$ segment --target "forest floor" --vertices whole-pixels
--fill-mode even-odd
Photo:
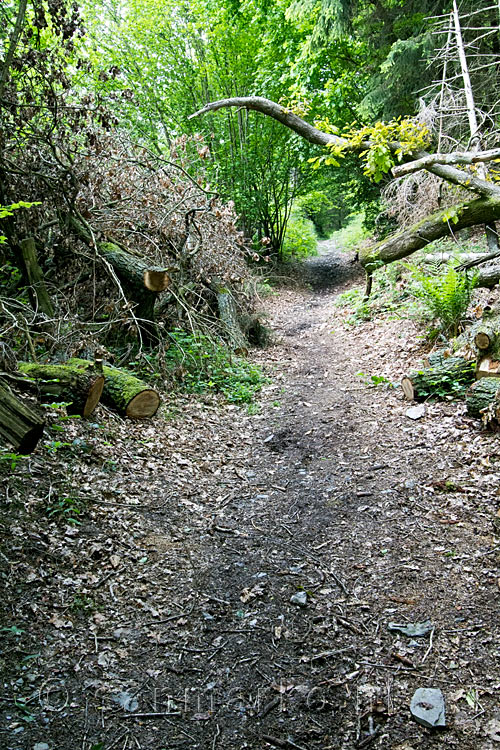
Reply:
[[[498,529],[500,446],[498,436],[466,416],[463,403],[427,403],[423,418],[411,420],[400,388],[370,387],[359,372],[397,380],[423,357],[423,343],[413,321],[386,318],[350,325],[346,308],[334,304],[338,293],[360,282],[349,259],[331,247],[304,267],[309,285],[281,291],[264,301],[276,342],[254,356],[270,374],[255,415],[212,398],[172,397],[157,418],[145,423],[124,422],[99,406],[94,422],[63,421],[61,435],[1,478],[6,498],[1,517],[3,543],[1,556],[3,631],[0,747],[10,750],[195,750],[288,748],[315,750],[459,748],[463,750],[500,749],[500,543]],[[446,702],[446,729],[428,729],[412,721],[408,704],[419,687],[441,688]],[[415,639],[388,628],[389,623],[420,623],[430,620],[430,631]]]

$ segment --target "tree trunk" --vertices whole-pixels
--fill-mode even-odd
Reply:
[[[156,390],[150,388],[147,384],[125,370],[121,370],[104,364],[103,371],[105,379],[102,397],[102,402],[125,416],[136,419],[152,417],[156,412],[160,404],[160,397]],[[93,365],[90,361],[73,358],[69,360],[67,364],[85,371]]]
[[[449,357],[443,359],[432,366],[421,370],[415,370],[403,379],[401,384],[405,397],[410,400],[424,400],[430,397],[445,397],[449,395],[456,395],[457,389],[457,384],[471,384],[475,377],[475,362],[468,361],[460,357]]]
[[[371,248],[359,248],[359,259],[362,266],[368,271],[372,271],[382,266],[410,255],[433,241],[450,233],[450,225],[455,233],[464,228],[500,219],[500,197],[481,198],[455,205],[452,209],[445,209],[434,213],[410,227],[393,235]],[[449,215],[454,215],[456,223],[449,224]]]
[[[433,253],[429,253],[421,258],[421,262],[425,264],[436,265],[446,264],[450,261],[461,265],[473,261],[480,261],[487,256],[487,253],[461,253],[460,255],[450,252],[437,252]]]
[[[23,262],[29,283],[33,289],[35,297],[34,304],[34,308],[39,310],[49,318],[54,317],[54,311],[52,303],[46,287],[42,272],[38,262],[35,241],[33,238],[28,238],[21,241],[20,245]]]
[[[483,410],[489,409],[490,405],[493,407],[494,412],[493,416],[497,421],[500,414],[500,381],[495,378],[483,378],[472,384],[466,394],[466,401],[467,411],[470,416],[481,418]]]
[[[170,277],[167,269],[157,267],[145,260],[128,252],[124,247],[112,242],[94,242],[91,234],[81,221],[71,215],[65,215],[65,219],[68,223],[70,228],[85,242],[91,246],[95,245],[100,256],[111,265],[124,288],[125,293],[136,305],[134,312],[142,332],[148,342],[154,337],[155,332],[154,319],[154,307],[159,293],[166,290],[170,283]]]
[[[27,454],[33,451],[42,435],[45,422],[42,416],[30,407],[27,406],[14,396],[6,384],[0,380],[0,435],[9,443],[14,446],[15,450],[21,454]]]
[[[242,331],[239,319],[237,308],[233,297],[229,289],[220,282],[214,280],[211,285],[212,290],[216,293],[217,299],[219,318],[223,326],[226,335],[233,349],[238,353],[248,353],[248,342]]]
[[[34,380],[39,391],[45,396],[57,397],[62,398],[69,403],[68,412],[86,418],[92,414],[100,400],[104,385],[104,376],[95,370],[91,362],[88,369],[84,371],[80,368],[71,366],[67,364],[43,364],[23,362],[18,364],[20,372]]]

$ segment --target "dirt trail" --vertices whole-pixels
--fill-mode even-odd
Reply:
[[[493,519],[498,506],[498,436],[482,435],[457,404],[429,405],[424,419],[412,422],[398,390],[368,388],[356,372],[397,376],[418,356],[414,326],[406,321],[369,322],[354,328],[345,325],[345,313],[333,303],[341,285],[352,283],[353,266],[332,247],[328,254],[307,263],[308,279],[314,290],[284,291],[266,303],[278,342],[258,357],[270,368],[272,381],[264,390],[260,414],[251,417],[230,406],[221,411],[187,400],[159,438],[154,428],[132,427],[122,448],[129,456],[126,473],[107,474],[101,461],[90,480],[84,469],[74,480],[98,502],[90,526],[65,540],[68,586],[93,590],[98,609],[76,615],[63,607],[59,616],[72,621],[67,630],[58,622],[44,637],[41,672],[53,661],[56,690],[47,697],[55,705],[63,693],[69,702],[47,707],[22,733],[5,732],[2,747],[21,750],[46,741],[50,750],[136,748],[145,750],[279,748],[348,750],[361,747],[407,750],[441,747],[494,750],[500,738],[499,694],[498,545],[495,541]],[[420,727],[410,719],[409,702],[417,687],[441,687],[446,699],[448,728],[439,732]],[[388,630],[388,622],[421,622],[431,619],[432,633],[414,640]],[[41,596],[33,599],[43,614],[50,610]],[[94,579],[88,577],[97,559],[100,568]],[[34,684],[48,676],[35,671]],[[41,618],[40,638],[48,627]]]

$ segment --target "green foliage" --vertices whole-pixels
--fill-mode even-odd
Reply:
[[[426,370],[426,386],[419,385],[419,397],[423,399],[430,398],[435,398],[443,400],[450,400],[463,397],[474,378],[473,374],[476,367],[475,361],[471,361],[468,368],[466,368],[459,373],[444,372],[437,367],[434,375],[429,376],[429,369]]]
[[[355,214],[350,217],[348,223],[341,229],[331,235],[331,239],[335,241],[341,249],[350,250],[348,251],[355,249],[368,235],[364,227],[365,214],[361,212]]]
[[[298,216],[292,216],[288,223],[286,228],[283,246],[283,257],[286,259],[303,259],[317,254],[317,240],[314,225],[309,219],[305,219]]]
[[[371,387],[386,386],[389,388],[393,388],[398,387],[399,383],[391,381],[384,376],[380,375],[368,375],[360,371],[355,374],[361,378],[364,383]]]
[[[315,229],[319,237],[324,238],[328,237],[334,226],[335,206],[332,200],[321,190],[313,190],[306,194],[299,197],[295,202],[294,207],[296,212],[303,218],[312,221]]]
[[[202,334],[193,335],[178,328],[168,332],[172,342],[166,353],[166,367],[175,378],[180,381],[187,390],[200,393],[212,391],[223,394],[228,402],[237,404],[250,403],[261,389],[265,379],[260,369],[243,358],[233,355],[226,346]]]
[[[80,525],[81,521],[79,520],[84,508],[82,501],[76,498],[69,496],[65,496],[50,501],[46,508],[46,513],[49,518],[63,521],[71,525]]]
[[[41,205],[40,202],[33,202],[19,201],[19,202],[11,204],[7,206],[0,206],[0,219],[2,219],[13,215],[14,211],[23,208],[30,208],[35,205]],[[0,235],[0,244],[6,243],[6,238],[4,235]]]
[[[432,269],[427,273],[415,267],[411,267],[412,275],[415,282],[412,291],[414,296],[422,300],[429,315],[437,321],[440,332],[447,336],[456,336],[469,304],[472,291],[477,283],[477,274],[470,275],[457,271],[451,261],[443,268]]]
[[[1,448],[0,451],[0,467],[4,461],[6,464],[10,464],[10,469],[12,472],[16,470],[17,465],[22,459],[26,458],[26,456],[13,452],[8,452]]]

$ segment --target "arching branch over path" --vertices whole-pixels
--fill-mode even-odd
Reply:
[[[467,171],[457,168],[455,164],[472,164],[497,158],[500,154],[497,150],[485,152],[457,152],[453,154],[431,154],[423,149],[403,155],[403,160],[409,163],[407,172],[424,169],[449,182],[473,193],[471,201],[458,204],[450,209],[432,214],[406,230],[396,233],[375,247],[361,254],[360,261],[369,273],[378,266],[406,257],[430,242],[450,234],[450,216],[452,216],[452,226],[454,231],[479,224],[487,224],[500,219],[500,187]],[[368,140],[354,146],[348,139],[321,131],[279,104],[262,97],[237,97],[212,102],[190,116],[191,118],[224,108],[234,107],[257,111],[276,120],[311,143],[325,147],[332,145],[339,146],[348,151],[361,152],[371,148],[371,144]],[[388,144],[392,152],[396,152],[402,144],[396,142]],[[394,173],[405,172],[404,167],[396,167]]]

